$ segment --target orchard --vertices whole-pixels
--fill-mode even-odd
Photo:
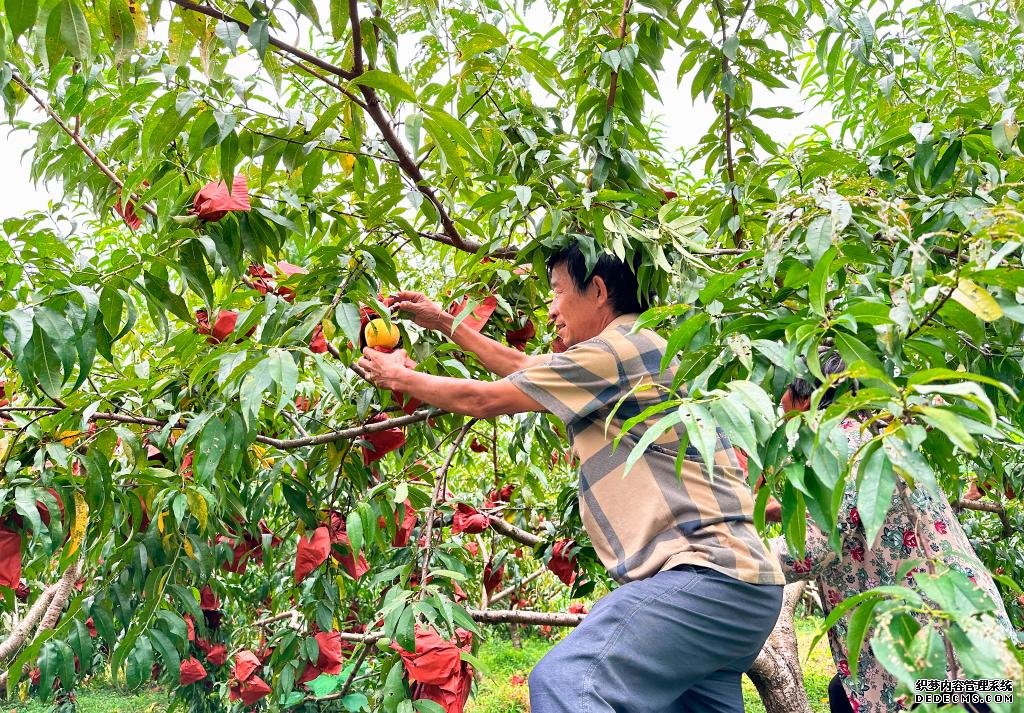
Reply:
[[[1024,99],[1024,8],[1018,0],[902,3],[802,0],[417,3],[188,0],[0,0],[0,82],[6,126],[35,132],[30,175],[61,197],[50,209],[2,221],[0,278],[0,696],[39,698],[73,711],[77,685],[103,672],[134,688],[155,680],[188,710],[462,711],[481,671],[475,648],[497,626],[573,627],[587,614],[581,605],[614,587],[580,525],[574,459],[560,422],[542,413],[476,421],[371,385],[355,365],[363,347],[405,350],[420,372],[490,379],[472,357],[391,309],[398,291],[418,290],[443,303],[458,323],[532,355],[560,349],[548,321],[547,254],[575,239],[593,262],[603,250],[636,262],[641,286],[659,298],[640,321],[665,335],[678,368],[674,393],[631,458],[675,426],[710,463],[717,425],[747,455],[751,486],[763,476],[754,520],[765,537],[781,534],[800,556],[809,520],[833,534],[843,485],[854,479],[865,529],[878,531],[898,479],[949,498],[998,587],[1015,629],[1024,629],[1024,510],[1024,265],[1024,145],[1015,111]],[[960,573],[929,564],[934,552],[909,552],[924,600],[904,584],[879,587],[836,608],[855,611],[850,645],[869,645],[905,691],[952,660],[966,678],[1021,680],[1022,651],[980,623],[993,604]],[[779,627],[751,674],[770,711],[809,711],[786,622],[798,597],[792,589]],[[685,115],[698,99],[714,110],[684,153],[669,144],[651,113],[656,104]],[[796,377],[823,379],[812,401],[845,384],[829,407],[784,420],[778,404]],[[833,121],[782,141],[800,112],[776,101],[779,89],[830,109]],[[853,413],[868,423],[865,447],[851,454],[838,426]],[[822,347],[839,352],[847,371],[822,378]],[[781,501],[782,526],[764,523],[769,494]],[[933,626],[917,626],[914,612],[929,612]]]

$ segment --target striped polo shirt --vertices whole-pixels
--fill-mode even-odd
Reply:
[[[574,452],[580,457],[579,503],[583,522],[598,555],[614,579],[623,582],[645,578],[683,564],[706,567],[745,582],[760,584],[785,584],[779,563],[762,541],[753,524],[754,501],[727,436],[719,429],[715,458],[710,470],[694,447],[688,446],[678,478],[675,461],[686,428],[680,424],[662,434],[625,475],[625,460],[644,432],[666,411],[632,428],[613,453],[612,444],[626,420],[666,398],[676,372],[673,364],[661,373],[660,364],[666,350],[666,341],[650,328],[631,333],[637,314],[619,316],[596,337],[580,343],[540,364],[512,373],[505,378],[565,423]],[[621,398],[638,386],[619,406],[606,432],[605,421]]]

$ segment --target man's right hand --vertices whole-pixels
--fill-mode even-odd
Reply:
[[[401,311],[409,317],[419,326],[427,329],[444,331],[443,312],[440,306],[426,297],[423,293],[410,291],[400,291],[395,296],[396,300],[392,306],[392,311]]]

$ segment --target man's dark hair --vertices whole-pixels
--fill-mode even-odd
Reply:
[[[611,253],[601,252],[592,270],[588,274],[585,256],[578,243],[574,241],[565,247],[558,250],[546,261],[549,280],[554,267],[564,264],[576,290],[582,293],[590,284],[594,277],[600,276],[607,287],[609,300],[614,311],[619,315],[646,311],[650,306],[653,298],[651,294],[639,295],[638,281],[634,269]]]
[[[846,365],[839,352],[829,349],[820,353],[820,364],[822,375],[827,378],[832,375],[839,374],[846,370]],[[813,392],[822,383],[816,379],[810,381],[800,378],[795,378],[789,387],[793,398],[797,401],[804,401],[809,400]],[[821,400],[819,408],[825,408],[832,402],[836,395],[837,386],[832,386],[826,391]],[[852,385],[852,390],[857,390],[855,381]]]

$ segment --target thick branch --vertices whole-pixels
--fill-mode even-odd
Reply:
[[[367,434],[417,423],[444,412],[434,409],[424,409],[411,414],[379,422],[301,438],[279,439],[263,435],[257,435],[254,441],[283,450],[355,439]],[[97,412],[90,416],[89,421],[108,421],[158,427],[165,427],[168,422],[152,418],[119,413]],[[40,412],[59,413],[62,409],[55,407],[27,407],[0,407],[0,413],[29,412]],[[186,423],[179,423],[183,428]]]
[[[71,595],[74,590],[74,583],[78,578],[82,568],[83,561],[80,557],[75,564],[69,567],[59,581],[50,588],[52,592],[35,634],[54,628],[58,622]],[[9,671],[4,671],[0,676],[0,691],[6,687]],[[12,653],[20,648],[24,644],[30,629],[23,640],[14,647]],[[4,642],[5,647],[8,642]],[[4,660],[1,655],[0,660]]]
[[[542,542],[543,538],[537,536],[527,531],[517,527],[509,523],[498,517],[491,515],[489,519],[491,529],[511,539],[531,547],[534,547]]]
[[[37,624],[47,610],[58,585],[54,584],[43,590],[21,621],[10,633],[7,638],[0,645],[0,662],[4,662],[16,653],[26,642]]]
[[[12,77],[13,81],[21,87],[58,125],[86,155],[95,166],[113,183],[120,189],[124,190],[124,184],[117,176],[84,142],[78,134],[61,119],[47,102],[38,95],[18,74],[14,73]],[[157,210],[148,204],[139,204],[140,208],[155,218],[157,217]],[[130,196],[134,202],[139,202],[139,196],[133,192]]]
[[[569,627],[578,626],[583,620],[586,615],[581,614],[553,613],[519,610],[469,610],[469,614],[476,622],[493,624],[502,623],[512,623],[534,625],[545,625]]]
[[[1002,531],[1001,535],[1002,539],[1008,539],[1014,532],[1004,505],[997,503],[990,503],[986,502],[960,499],[950,504],[955,508],[986,512],[997,514],[1000,520],[1002,527]]]
[[[271,46],[286,53],[298,58],[331,74],[350,80],[358,74],[340,67],[271,36],[268,41]],[[194,3],[189,0],[170,0],[175,4],[181,7],[222,21],[234,23],[240,27],[243,32],[248,32],[249,25],[214,8]]]

